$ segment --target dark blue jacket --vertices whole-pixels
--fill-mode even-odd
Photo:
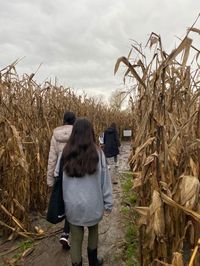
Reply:
[[[104,152],[106,157],[108,158],[113,157],[119,154],[119,149],[120,143],[117,131],[114,128],[110,127],[104,132]]]

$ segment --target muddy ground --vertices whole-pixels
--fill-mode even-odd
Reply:
[[[125,265],[123,258],[124,238],[125,234],[123,217],[120,212],[121,208],[121,195],[122,197],[121,183],[123,178],[121,173],[129,169],[127,162],[131,146],[129,142],[124,142],[121,147],[120,154],[118,158],[118,168],[111,164],[110,169],[113,185],[114,207],[112,213],[109,217],[104,217],[100,224],[99,237],[99,248],[98,253],[103,256],[105,261],[104,266],[121,266]],[[60,233],[62,232],[63,223],[53,226],[47,223],[44,218],[40,219],[39,226],[42,228],[48,228],[44,238],[30,245],[30,248],[25,251],[22,257],[19,253],[19,244],[15,242],[15,243],[6,242],[5,244],[0,245],[0,265],[41,266],[71,266],[70,251],[63,250],[59,242]],[[87,248],[87,231],[85,228],[85,232],[83,248],[83,264],[84,266],[88,265],[86,252]],[[13,252],[9,251],[13,250]],[[13,263],[15,264],[8,264]]]

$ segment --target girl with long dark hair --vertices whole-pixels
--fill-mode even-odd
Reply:
[[[109,214],[112,209],[112,188],[111,179],[108,170],[104,154],[96,145],[92,124],[85,118],[79,118],[75,123],[69,140],[64,149],[62,157],[63,173],[63,195],[65,206],[66,217],[70,224],[71,238],[71,253],[72,265],[81,266],[82,264],[82,244],[84,232],[84,226],[88,227],[89,232],[88,239],[88,254],[89,266],[96,266],[104,264],[102,258],[97,257],[98,237],[98,224],[103,217],[104,213]]]

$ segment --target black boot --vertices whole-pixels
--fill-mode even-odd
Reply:
[[[97,249],[91,249],[89,248],[87,249],[88,255],[89,266],[99,266],[103,265],[103,258],[99,257],[97,257]]]
[[[82,266],[82,259],[80,263],[72,263],[72,266]]]

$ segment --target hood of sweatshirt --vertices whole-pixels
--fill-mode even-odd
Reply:
[[[73,126],[71,125],[65,125],[55,128],[53,133],[54,137],[56,140],[57,141],[61,143],[66,143],[68,140],[71,134]]]

